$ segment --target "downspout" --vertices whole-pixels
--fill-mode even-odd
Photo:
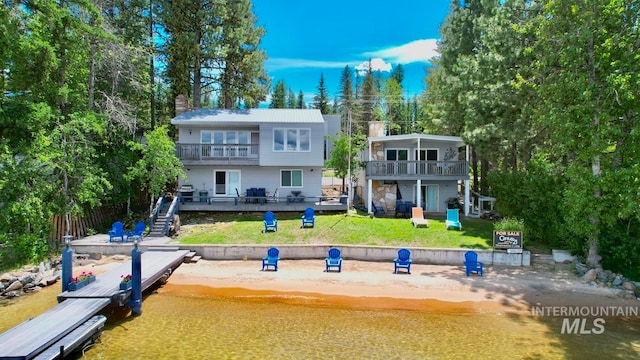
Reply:
[[[421,198],[421,180],[420,176],[418,176],[418,178],[416,182],[416,206],[420,208],[422,203]],[[418,134],[417,150],[416,169],[417,170],[419,169],[421,164],[418,162],[423,161],[420,159],[421,147],[421,139],[419,135]],[[416,171],[416,174],[420,172]],[[422,175],[423,174],[419,174],[417,175]]]

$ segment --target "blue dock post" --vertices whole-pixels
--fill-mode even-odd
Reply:
[[[66,235],[63,237],[65,244],[65,248],[62,253],[62,292],[66,292],[71,281],[73,272],[72,267],[73,250],[70,247],[70,242],[73,237],[72,235]]]
[[[132,270],[132,289],[130,303],[131,310],[133,315],[140,315],[142,311],[141,307],[142,299],[141,269],[141,255],[142,253],[138,247],[138,241],[137,237],[134,241],[134,247],[131,252]]]

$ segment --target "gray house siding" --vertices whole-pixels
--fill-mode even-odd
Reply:
[[[291,191],[301,191],[304,196],[317,197],[321,196],[322,172],[313,167],[276,166],[268,167],[242,166],[230,166],[193,166],[185,169],[188,180],[186,183],[192,185],[194,189],[194,196],[197,198],[200,191],[207,191],[208,198],[215,200],[216,198],[225,199],[236,196],[235,188],[237,188],[239,195],[244,196],[247,188],[264,188],[269,196],[285,197],[291,194]],[[213,190],[215,182],[214,174],[224,172],[235,172],[237,171],[239,175],[239,181],[237,185],[227,186],[224,194],[220,194]],[[281,170],[302,170],[302,187],[282,186],[281,181]]]
[[[272,166],[285,164],[292,166],[315,166],[322,167],[324,163],[323,157],[324,145],[324,128],[323,124],[261,124],[260,129],[260,166]],[[274,151],[274,129],[308,129],[310,132],[310,142],[309,151]]]

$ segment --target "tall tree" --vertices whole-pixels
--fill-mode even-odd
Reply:
[[[638,29],[640,1],[614,1],[606,2],[591,0],[577,2],[564,0],[551,0],[546,3],[546,13],[541,22],[540,35],[541,48],[546,56],[540,58],[541,83],[538,89],[546,101],[539,106],[541,123],[553,129],[550,154],[564,154],[566,159],[555,159],[566,166],[565,175],[568,181],[565,193],[567,223],[576,235],[586,239],[587,261],[593,268],[600,265],[598,246],[603,227],[617,224],[621,211],[609,209],[621,207],[615,200],[636,192],[638,187],[622,179],[639,178],[637,142],[637,134],[640,130],[638,96],[637,75],[640,70],[637,55],[640,51],[640,38]],[[631,211],[627,208],[624,215],[639,218],[638,209]]]
[[[266,57],[266,52],[258,47],[265,32],[264,28],[256,25],[257,18],[253,13],[251,0],[225,0],[221,5],[227,10],[222,17],[222,31],[219,44],[213,44],[221,49],[221,53],[216,59],[215,70],[220,72],[219,79],[212,79],[219,82],[219,90],[225,108],[237,107],[242,103],[246,105],[253,105],[265,100],[270,84],[270,80],[264,68]]]
[[[147,141],[145,145],[135,142],[130,142],[130,146],[136,151],[140,152],[141,156],[137,163],[129,167],[126,177],[131,180],[139,180],[143,187],[141,190],[149,192],[150,198],[150,212],[157,197],[161,196],[168,188],[173,183],[180,177],[185,177],[182,163],[175,155],[175,145],[171,138],[169,138],[167,126],[161,126],[145,134]]]
[[[322,72],[321,74],[318,87],[318,93],[314,97],[313,107],[320,110],[322,114],[329,114],[329,100],[324,80],[324,76]]]
[[[286,108],[286,86],[284,80],[279,80],[276,85],[273,91],[272,96],[271,102],[269,106],[271,108]]]
[[[306,107],[304,100],[304,94],[301,89],[298,94],[298,98],[296,104],[297,105],[296,108],[301,109],[305,109]]]

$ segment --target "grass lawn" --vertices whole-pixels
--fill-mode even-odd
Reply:
[[[444,226],[444,220],[429,219],[429,228],[414,228],[409,219],[399,218],[372,218],[363,214],[336,214],[326,215],[316,214],[315,228],[301,229],[301,214],[289,213],[277,213],[278,225],[278,232],[263,233],[263,213],[247,213],[242,215],[215,213],[201,213],[197,214],[183,213],[181,217],[181,233],[177,240],[182,244],[327,244],[395,246],[451,248],[491,249],[492,245],[493,222],[480,219],[461,219],[462,231],[451,230],[447,231]]]

